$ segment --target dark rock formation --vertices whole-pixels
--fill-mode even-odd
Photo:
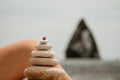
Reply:
[[[66,51],[66,57],[69,58],[99,58],[98,52],[95,41],[92,34],[90,30],[86,25],[84,21],[85,20],[81,20],[80,23],[77,28],[74,34],[73,35],[73,36],[68,45],[68,47]]]

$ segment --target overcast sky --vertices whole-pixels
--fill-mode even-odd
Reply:
[[[120,36],[119,38],[120,32],[120,0],[0,0],[0,37],[1,35],[0,42],[0,46],[4,46],[10,44],[10,43],[26,39],[40,40],[42,36],[46,35],[48,38],[49,42],[53,44],[53,49],[56,53],[58,58],[63,58],[64,51],[73,32],[76,28],[79,21],[83,18],[84,18],[88,26],[92,31],[96,40],[100,53],[103,59],[120,59]]]

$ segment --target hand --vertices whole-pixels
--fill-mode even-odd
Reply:
[[[24,69],[30,66],[32,65],[28,62],[28,61],[31,56],[31,54],[30,54],[32,50],[35,50],[35,46],[34,48],[35,44],[39,43],[37,41],[29,40],[23,40],[25,41],[16,42],[18,43],[11,44],[2,48],[0,48],[0,79],[3,80],[22,80],[24,78],[24,74],[23,73]],[[71,79],[65,71],[65,73],[64,80],[71,80]],[[55,67],[61,68],[63,68],[59,65],[58,65]]]

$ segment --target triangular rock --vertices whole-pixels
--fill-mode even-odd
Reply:
[[[97,47],[94,39],[92,34],[90,30],[86,25],[83,19],[82,21],[81,19],[80,23],[77,28],[70,41],[68,45],[68,47],[66,51],[66,57],[69,58],[99,58]]]

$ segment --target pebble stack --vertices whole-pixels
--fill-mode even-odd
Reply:
[[[27,76],[28,80],[62,80],[63,74],[64,76],[64,71],[63,69],[55,68],[54,66],[58,65],[59,64],[57,59],[55,59],[54,54],[51,50],[52,46],[53,45],[48,44],[47,39],[46,41],[46,37],[42,37],[44,38],[40,41],[40,43],[35,46],[36,48],[37,49],[31,52],[32,58],[29,59],[29,62],[34,66],[29,67],[24,70],[24,74],[26,78]]]

